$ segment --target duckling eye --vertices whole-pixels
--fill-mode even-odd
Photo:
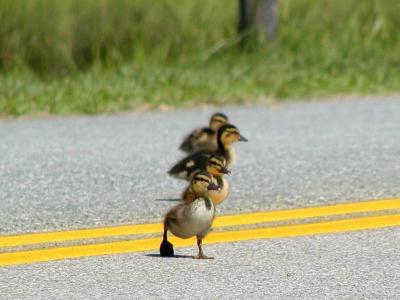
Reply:
[[[195,182],[195,183],[200,182],[204,182],[209,183],[210,181],[205,179],[199,178],[200,179],[196,179]]]

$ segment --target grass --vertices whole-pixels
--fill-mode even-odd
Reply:
[[[267,97],[276,99],[329,97],[340,94],[380,94],[395,93],[400,90],[400,33],[400,2],[396,0],[304,0],[280,1],[280,28],[278,40],[271,44],[256,40],[243,50],[236,44],[237,3],[231,0],[160,0],[156,2],[119,0],[80,1],[76,0],[65,1],[35,0],[20,2],[1,0],[0,8],[0,116],[13,116],[39,113],[56,114],[86,114],[123,111],[145,106],[151,108],[166,104],[176,106],[209,103],[213,104],[240,103]]]

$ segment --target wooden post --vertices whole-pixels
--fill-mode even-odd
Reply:
[[[278,21],[278,5],[277,0],[239,0],[239,33],[243,34],[247,31],[257,31],[262,33],[267,40],[272,41],[275,39],[277,33]]]

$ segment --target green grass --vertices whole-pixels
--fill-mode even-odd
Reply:
[[[265,98],[284,99],[314,98],[348,94],[382,94],[395,93],[400,90],[400,2],[396,0],[298,0],[280,1],[280,28],[278,40],[273,45],[258,40],[242,50],[236,43],[237,1],[227,0],[183,0],[133,1],[123,0],[77,1],[26,0],[20,2],[1,0],[0,8],[0,116],[13,116],[39,113],[60,114],[74,114],[124,111],[146,106],[152,108],[164,104],[178,106],[202,103],[222,104],[247,102]]]

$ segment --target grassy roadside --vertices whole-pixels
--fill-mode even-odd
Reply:
[[[400,91],[400,68],[382,66],[381,70],[374,64],[333,71],[322,70],[319,66],[303,68],[290,66],[283,68],[279,62],[274,65],[263,63],[250,64],[244,57],[239,62],[232,64],[221,62],[210,63],[204,66],[168,65],[150,65],[140,66],[129,64],[114,68],[100,68],[87,73],[61,79],[43,80],[32,74],[25,72],[21,74],[10,74],[0,79],[0,111],[2,116],[14,116],[39,113],[58,114],[89,114],[121,111],[142,108],[156,108],[161,105],[180,106],[190,106],[199,103],[204,103],[221,105],[229,103],[240,103],[268,98],[278,99],[300,99],[324,97],[347,94],[388,94]]]
[[[109,27],[120,17],[118,9],[132,14],[145,11],[147,1],[137,1],[137,7],[131,7],[130,1],[119,1],[111,16],[103,15],[104,23],[94,36],[87,32],[85,38],[86,48],[80,52],[71,36],[63,43],[47,41],[48,31],[35,33],[40,43],[11,43],[3,30],[0,35],[1,58],[5,57],[4,50],[13,46],[13,57],[2,61],[0,79],[0,116],[14,116],[39,113],[58,114],[87,114],[123,111],[145,106],[150,108],[162,105],[182,106],[200,103],[222,104],[246,102],[250,99],[271,98],[278,99],[327,97],[346,94],[390,94],[400,91],[400,38],[398,33],[400,4],[397,0],[336,0],[318,1],[314,0],[280,1],[280,33],[278,41],[272,45],[260,44],[242,51],[230,43],[235,39],[236,5],[231,1],[206,1],[210,6],[205,8],[203,2],[197,0],[181,2],[179,9],[174,10],[175,2],[164,0],[153,6],[151,15],[143,14],[134,33],[124,35],[119,32],[116,38]],[[64,16],[62,24],[74,24],[72,16],[65,17],[67,7],[56,7],[55,17]],[[58,32],[69,32],[66,27],[52,29],[53,39],[58,38]],[[166,19],[159,17],[167,7],[173,16]],[[88,16],[95,6],[89,8],[89,1],[81,8]],[[129,36],[137,37],[138,43],[129,43]],[[142,27],[157,29],[146,34]],[[102,0],[101,4],[107,8],[110,1]],[[223,17],[217,18],[223,8],[226,12]],[[222,50],[214,52],[221,45],[227,45]],[[77,29],[76,36],[83,36],[81,31]],[[128,23],[117,28],[129,28]],[[4,0],[10,5],[9,9],[13,8],[11,1]],[[33,7],[25,7],[29,11],[35,11]],[[56,26],[48,20],[48,26]],[[126,49],[127,42],[131,49]],[[204,28],[205,21],[208,29]]]

